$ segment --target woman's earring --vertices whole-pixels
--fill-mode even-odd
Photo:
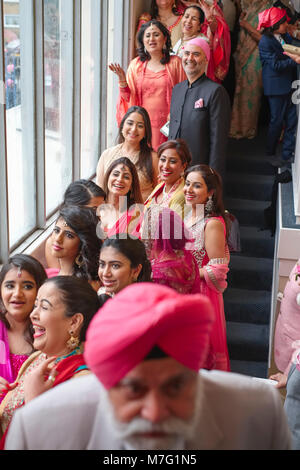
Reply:
[[[67,348],[72,351],[78,347],[80,343],[79,338],[72,335],[74,334],[73,331],[70,331],[69,334],[70,334],[70,338],[67,342]]]
[[[209,196],[208,200],[205,205],[205,211],[206,215],[208,215],[212,213],[213,213],[214,209],[214,204],[212,196]]]
[[[80,269],[84,263],[83,258],[81,253],[79,253],[75,259],[76,266],[77,265]]]

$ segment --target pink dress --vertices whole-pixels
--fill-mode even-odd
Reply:
[[[28,359],[29,355],[21,354],[12,354],[9,349],[9,345],[7,331],[6,327],[2,321],[0,321],[0,376],[2,377],[10,383],[14,382],[18,374],[20,368],[24,362]],[[5,395],[0,396],[0,404],[4,396]]]
[[[199,269],[204,267],[204,279],[201,277],[200,288],[200,293],[209,297],[214,307],[216,318],[214,327],[212,331],[211,344],[210,363],[213,364],[212,368],[226,371],[230,371],[230,366],[226,335],[226,325],[223,298],[223,293],[227,286],[226,278],[228,270],[229,256],[229,251],[226,243],[225,246],[225,258],[219,259],[212,259],[210,260],[205,249],[204,240],[204,234],[206,225],[209,220],[216,219],[221,221],[224,227],[224,233],[226,236],[226,230],[224,221],[222,217],[215,217],[202,220],[189,227],[196,241],[191,246],[193,254],[198,264]],[[184,220],[187,222],[189,217]]]
[[[171,99],[173,87],[178,83],[183,81],[187,78],[182,67],[180,58],[176,56],[171,56],[170,61],[163,70],[157,73],[147,69],[148,61],[142,63],[139,58],[133,59],[130,63],[127,72],[127,80],[128,86],[125,88],[120,88],[120,93],[117,108],[117,121],[119,126],[124,115],[130,107],[135,105],[144,107],[147,111],[150,118],[152,129],[152,145],[155,152],[159,145],[168,139],[160,132],[161,127],[167,122],[170,109]]]
[[[300,339],[300,258],[290,272],[289,278],[285,286],[279,313],[276,322],[274,337],[274,358],[277,369],[286,375],[288,375],[293,359],[293,355],[297,350],[299,353]]]

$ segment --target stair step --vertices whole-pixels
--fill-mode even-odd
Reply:
[[[232,254],[229,266],[228,281],[228,286],[240,289],[255,290],[271,290],[272,286],[273,264],[273,259],[242,256],[238,254]]]
[[[262,230],[252,226],[240,226],[241,248],[241,254],[249,255],[258,257],[262,256],[263,257],[273,258],[274,254],[274,237],[271,237],[270,231]]]
[[[226,176],[226,184],[224,190],[226,197],[236,197],[248,199],[260,200],[264,201],[271,200],[272,190],[274,180],[274,176],[254,174],[231,173]]]
[[[225,197],[225,208],[234,215],[237,219],[240,225],[263,227],[265,226],[264,211],[266,208],[270,206],[271,202],[267,201],[244,199],[233,198]]]
[[[239,289],[229,287],[223,294],[225,315],[226,321],[231,322],[243,322],[259,324],[269,324],[270,316],[271,292],[262,290],[258,291]]]
[[[227,171],[228,173],[232,171],[235,172],[247,173],[248,174],[273,175],[277,172],[277,169],[272,166],[267,160],[260,155],[255,155],[255,157],[251,156],[246,156],[243,152],[243,156],[239,153],[238,155],[230,156],[227,161]]]
[[[259,325],[251,323],[227,322],[227,341],[230,359],[230,360],[249,361],[267,361],[268,357],[269,341],[269,325]]]
[[[264,378],[269,378],[267,377],[268,371],[268,362],[252,361],[248,361],[230,360],[231,371],[237,373],[253,377]]]

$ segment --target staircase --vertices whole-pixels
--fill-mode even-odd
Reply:
[[[271,203],[271,195],[275,172],[264,156],[264,137],[263,133],[254,140],[230,140],[228,151],[227,178],[224,187],[225,208],[237,217],[240,225],[241,245],[241,252],[231,254],[228,277],[228,287],[224,294],[224,305],[227,328],[227,338],[231,368],[233,372],[259,377],[266,378],[268,369],[269,325],[270,320],[274,243],[274,239],[269,230],[260,230],[265,226],[264,211]]]

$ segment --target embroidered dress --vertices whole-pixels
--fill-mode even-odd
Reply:
[[[226,336],[226,324],[224,310],[223,293],[227,286],[226,278],[230,254],[226,243],[225,246],[225,258],[209,259],[205,249],[204,236],[206,224],[211,220],[220,220],[224,227],[224,234],[226,235],[225,223],[222,217],[205,218],[191,225],[189,223],[191,213],[186,217],[185,222],[192,234],[195,240],[190,247],[198,265],[199,269],[204,268],[204,279],[202,278],[200,282],[200,293],[209,297],[214,307],[216,318],[211,338],[212,348],[210,355],[210,362],[213,364],[212,368],[226,371],[230,371],[230,366],[229,359]]]
[[[161,207],[168,207],[178,213],[183,218],[183,214],[185,201],[183,190],[184,184],[184,178],[179,178],[172,187],[168,193],[164,193],[165,183],[159,183],[153,191],[145,202],[145,207],[147,210],[150,206],[157,205]],[[164,195],[160,202],[158,202],[158,197],[162,192]]]

